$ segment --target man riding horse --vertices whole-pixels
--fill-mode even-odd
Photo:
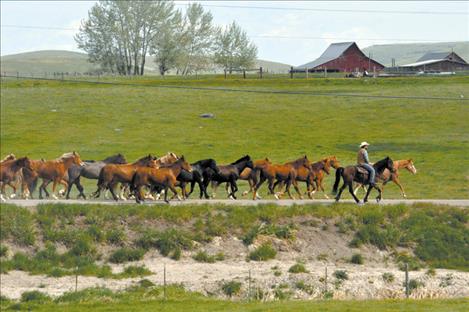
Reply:
[[[358,151],[357,160],[358,165],[359,165],[367,170],[369,174],[369,184],[373,187],[375,187],[375,177],[376,173],[374,167],[370,163],[368,153],[367,151],[369,144],[365,141],[360,144],[360,150]]]

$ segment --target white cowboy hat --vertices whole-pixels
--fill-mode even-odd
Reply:
[[[364,146],[369,146],[370,144],[365,141],[360,144],[360,148]]]

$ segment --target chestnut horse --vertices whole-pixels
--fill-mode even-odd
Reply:
[[[398,185],[401,191],[402,196],[407,199],[407,196],[402,185],[401,184],[399,178],[399,169],[405,169],[412,174],[416,174],[417,170],[414,164],[412,159],[408,159],[406,160],[397,160],[393,162],[393,166],[395,171],[392,173],[388,170],[384,170],[382,174],[376,176],[377,182],[382,182],[382,186],[381,189],[383,193],[384,187],[387,183],[391,181]],[[366,193],[366,188],[363,184],[358,184],[354,192],[356,194],[359,188],[363,188]]]
[[[64,154],[56,160],[42,161],[38,161],[32,162],[32,171],[36,174],[38,178],[42,178],[42,183],[39,189],[39,198],[42,199],[42,191],[44,191],[47,197],[49,197],[49,193],[46,188],[50,182],[53,182],[52,195],[54,199],[58,199],[55,193],[55,190],[58,183],[63,184],[67,189],[68,185],[66,181],[66,175],[68,170],[73,164],[77,165],[82,166],[83,164],[78,153],[74,151],[73,152]]]
[[[347,186],[356,203],[360,203],[359,199],[355,195],[353,191],[353,182],[357,182],[363,184],[369,184],[369,175],[367,171],[363,168],[358,165],[354,165],[343,168],[339,167],[336,171],[336,177],[332,192],[337,193],[338,186],[340,182],[341,176],[344,182],[335,198],[336,201],[338,202],[343,191]],[[388,157],[387,157],[373,164],[377,176],[387,169],[394,173],[393,161]],[[381,189],[377,186],[373,186],[379,193],[376,199],[378,203],[382,199],[381,194]],[[371,191],[372,187],[369,187],[367,192],[363,201],[365,204],[368,200],[368,197]]]
[[[1,201],[5,201],[4,194],[6,197],[5,190],[5,186],[8,185],[13,188],[13,194],[16,194],[16,187],[13,183],[16,179],[18,174],[22,168],[30,168],[31,164],[29,158],[23,157],[24,158],[4,160],[0,164],[0,182],[1,188],[0,197]]]
[[[257,196],[257,192],[261,185],[268,179],[268,188],[270,193],[276,195],[274,196],[279,200],[283,193],[276,194],[274,191],[274,182],[276,179],[278,183],[286,183],[286,191],[290,198],[294,199],[290,192],[290,187],[292,183],[301,200],[302,198],[301,192],[298,187],[297,180],[298,172],[299,170],[307,172],[312,171],[311,164],[306,155],[294,161],[283,164],[277,164],[275,165],[267,163],[261,168],[260,173],[260,179],[255,188],[253,195],[253,200],[255,200]]]
[[[335,156],[329,156],[317,162],[312,164],[313,173],[312,173],[311,177],[313,181],[310,181],[310,183],[314,182],[315,186],[311,194],[312,197],[319,189],[321,189],[326,199],[330,199],[326,193],[324,188],[323,181],[325,177],[325,174],[329,175],[331,166],[335,169],[341,167],[340,163]]]
[[[158,168],[140,167],[136,169],[131,180],[130,187],[131,192],[133,192],[137,203],[141,203],[144,199],[142,192],[142,187],[146,186],[151,189],[157,186],[164,188],[164,201],[169,203],[167,198],[168,194],[168,188],[173,192],[175,196],[178,196],[176,188],[177,178],[181,171],[185,170],[190,173],[192,170],[191,166],[185,159],[183,155],[177,161],[172,164]],[[185,199],[185,192],[183,188],[183,196]]]
[[[109,189],[115,201],[119,199],[115,193],[115,188],[118,183],[125,184],[129,184],[131,181],[134,174],[138,167],[157,167],[157,159],[150,154],[130,164],[107,164],[101,169],[98,180],[97,184],[98,188],[91,196],[95,198],[99,198],[101,191]]]

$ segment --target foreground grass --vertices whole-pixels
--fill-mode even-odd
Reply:
[[[1,157],[10,152],[35,158],[55,158],[65,152],[76,150],[86,159],[101,159],[120,151],[131,161],[150,152],[159,155],[171,151],[184,155],[191,161],[212,157],[220,163],[231,163],[247,153],[255,158],[269,157],[275,162],[284,162],[306,154],[315,161],[329,155],[336,155],[344,165],[354,163],[357,144],[365,139],[371,143],[370,154],[373,161],[389,156],[394,159],[413,158],[419,173],[414,177],[404,171],[401,176],[409,196],[413,198],[468,198],[469,160],[466,156],[469,145],[469,132],[467,102],[439,100],[387,99],[266,94],[155,88],[159,85],[235,88],[239,89],[288,90],[313,92],[385,95],[463,96],[468,98],[466,77],[435,78],[355,79],[233,79],[227,80],[217,77],[205,77],[195,80],[170,78],[166,79],[144,77],[130,80],[118,79],[118,82],[132,82],[138,86],[93,85],[82,83],[71,84],[56,82],[26,81],[6,81],[1,84]],[[396,185],[386,187],[385,198],[400,198],[400,193]],[[95,189],[95,181],[84,181],[87,194]],[[201,119],[198,115],[209,112],[215,114],[215,119]],[[326,179],[327,190],[331,189],[332,175]]]
[[[96,288],[86,289],[75,293],[71,292],[54,299],[35,291],[23,294],[21,301],[1,300],[0,308],[11,310],[58,311],[148,311],[275,311],[355,311],[359,312],[366,311],[454,311],[466,311],[469,302],[467,298],[444,300],[382,300],[348,301],[321,300],[317,301],[296,301],[290,300],[270,302],[247,301],[234,301],[220,300],[204,297],[199,294],[184,291],[180,286],[168,285],[166,299],[164,301],[162,287],[154,287],[147,285],[147,287],[135,287],[126,291],[115,293],[103,288]]]

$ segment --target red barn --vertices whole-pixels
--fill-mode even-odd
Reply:
[[[355,42],[344,42],[342,43],[337,43],[331,44],[319,58],[313,61],[295,68],[294,70],[304,72],[307,68],[309,72],[328,70],[328,72],[347,72],[362,71],[366,70],[370,72],[374,70],[379,71],[385,68],[383,65],[369,58],[360,50]]]

